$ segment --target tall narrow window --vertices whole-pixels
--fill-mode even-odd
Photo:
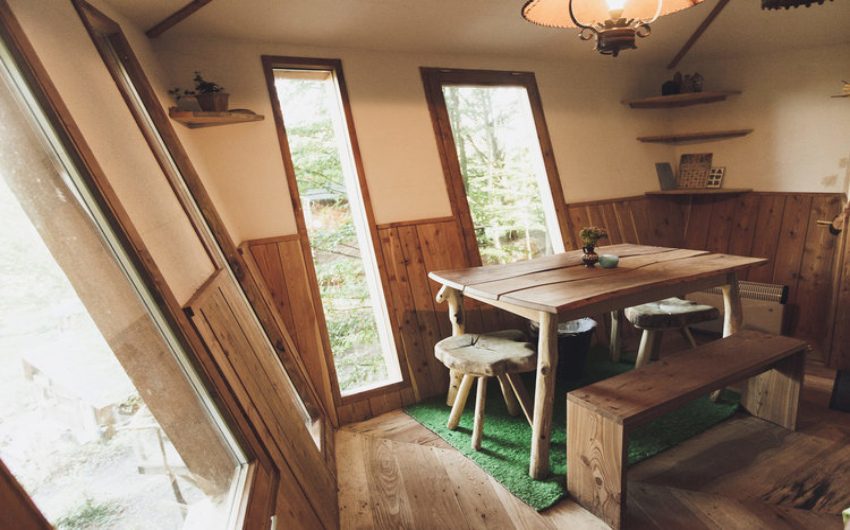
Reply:
[[[108,218],[85,183],[69,153],[23,81],[7,48],[0,42],[0,228],[0,388],[0,456],[52,525],[59,529],[86,528],[230,528],[236,524],[247,471],[246,460],[145,283]]]
[[[423,69],[433,116],[442,131],[441,154],[450,160],[448,180],[454,207],[468,240],[473,236],[477,252],[483,264],[506,263],[564,251],[557,202],[564,203],[553,159],[544,157],[544,150],[551,152],[545,130],[533,75],[496,72],[456,71]]]
[[[400,381],[400,371],[375,252],[373,228],[364,198],[363,182],[355,155],[340,68],[336,61],[316,65],[280,66],[267,61],[273,81],[276,101],[282,117],[295,183],[290,189],[299,204],[302,215],[298,222],[309,243],[340,391],[345,395]]]

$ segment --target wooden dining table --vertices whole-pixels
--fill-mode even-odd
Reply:
[[[613,254],[621,257],[617,268],[585,267],[582,262],[582,251],[572,251],[504,265],[492,265],[430,272],[429,277],[443,285],[440,297],[448,302],[453,334],[462,334],[465,330],[463,316],[463,298],[467,297],[539,323],[537,371],[534,399],[529,474],[536,479],[545,479],[549,473],[549,453],[556,370],[558,360],[557,339],[558,322],[607,313],[628,307],[710,288],[721,287],[724,301],[723,336],[734,334],[741,327],[742,313],[737,277],[740,271],[765,263],[766,259],[714,253],[706,251],[626,244],[598,248],[598,253]]]

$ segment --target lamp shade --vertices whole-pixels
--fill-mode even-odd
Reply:
[[[616,12],[623,11],[617,16],[629,19],[649,20],[655,17],[658,7],[658,0],[573,0],[573,11],[577,19],[584,24],[592,25],[612,18],[612,11],[617,8]],[[569,0],[529,0],[522,9],[522,16],[528,21],[542,26],[564,28],[577,28],[570,18],[569,9]],[[704,0],[662,0],[660,15],[666,15],[698,5]]]

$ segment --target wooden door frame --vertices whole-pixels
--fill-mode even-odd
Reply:
[[[456,146],[442,87],[448,85],[511,86],[526,88],[545,167],[564,248],[577,248],[568,214],[562,186],[543,110],[542,103],[534,72],[526,72],[437,68],[433,67],[421,67],[420,69],[438,148],[453,215],[457,220],[464,242],[470,266],[482,265],[481,258],[457,153]]]
[[[366,400],[372,397],[410,387],[410,378],[402,358],[403,348],[393,307],[390,285],[366,179],[341,60],[337,59],[262,55],[261,60],[274,117],[282,159],[302,252],[305,257],[312,255],[289,143],[283,117],[283,113],[274,84],[274,70],[286,68],[332,72],[338,85],[350,144],[359,186],[362,197],[388,318],[391,326],[390,332],[395,346],[401,381],[342,396],[339,385],[325,317],[313,260],[309,259],[306,265],[314,307],[319,309],[316,316],[320,329],[324,352],[335,400],[338,406]]]
[[[252,427],[245,419],[245,413],[192,326],[123,206],[48,74],[6,0],[0,0],[0,37],[7,46],[29,90],[46,116],[58,138],[117,238],[164,317],[189,359],[249,462],[247,474],[245,493],[238,501],[243,527],[249,528],[261,521],[268,521],[274,510],[273,495],[268,494],[278,489],[279,473]]]

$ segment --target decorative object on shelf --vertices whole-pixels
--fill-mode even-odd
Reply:
[[[762,0],[762,10],[769,10],[788,9],[792,7],[796,8],[802,5],[808,8],[813,4],[816,3],[820,5],[824,4],[825,0]]]
[[[655,166],[660,185],[660,190],[668,190],[677,188],[677,182],[671,163],[656,163]]]
[[[850,97],[850,84],[846,81],[842,81],[843,86],[842,87],[842,94],[832,96],[830,97],[837,98],[845,98]]]
[[[678,180],[678,188],[705,188],[706,184],[712,165],[713,153],[702,153],[700,154],[683,154],[680,160]]]
[[[662,84],[662,88],[661,92],[663,96],[679,94],[682,92],[682,83],[683,81],[681,72],[677,71],[674,75],[672,79],[667,81]]]
[[[706,188],[715,189],[721,188],[726,169],[725,167],[712,167],[705,185]]]
[[[590,227],[583,227],[580,231],[579,235],[583,245],[582,249],[584,253],[582,260],[586,267],[591,268],[599,261],[599,257],[594,250],[600,240],[608,238],[607,229],[599,227],[593,226]]]
[[[202,111],[211,112],[224,112],[228,110],[228,104],[229,94],[223,91],[225,89],[216,83],[205,80],[199,71],[195,71],[195,75],[193,79],[195,86],[194,90],[176,88],[169,90],[169,94],[171,94],[179,104],[182,99],[187,98],[194,98]]]
[[[595,50],[604,55],[617,56],[621,50],[638,48],[635,43],[637,37],[648,37],[652,31],[650,25],[661,16],[676,12],[700,4],[692,0],[528,0],[522,9],[522,15],[527,21],[547,27],[568,28],[580,28],[579,37],[583,40],[595,39],[596,45]]]
[[[599,265],[603,268],[617,268],[619,261],[619,256],[611,254],[601,254],[599,257]]]

